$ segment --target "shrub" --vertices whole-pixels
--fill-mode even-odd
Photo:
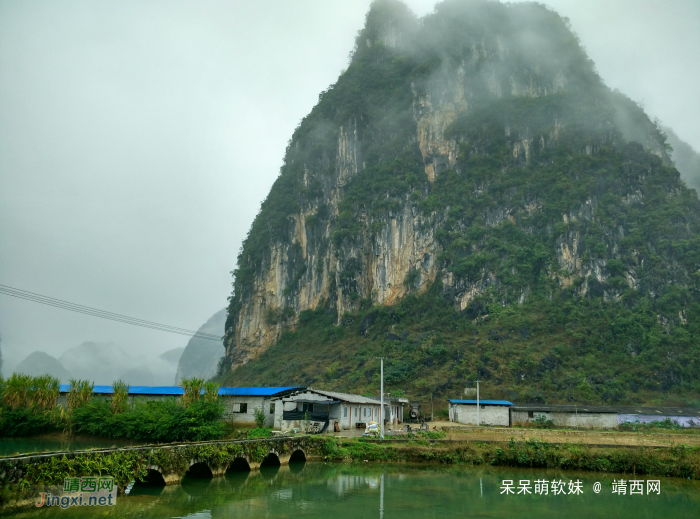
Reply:
[[[533,427],[538,428],[547,429],[554,428],[554,424],[553,420],[549,420],[543,415],[539,415],[532,421]]]
[[[262,438],[271,437],[271,429],[265,428],[259,426],[250,430],[248,434],[248,438]]]
[[[113,383],[112,390],[113,388],[113,393],[111,401],[111,409],[113,413],[118,413],[122,412],[126,409],[128,402],[129,385],[119,379]]]
[[[94,387],[94,383],[84,380],[71,379],[69,382],[70,384],[70,388],[68,398],[68,406],[69,410],[73,410],[79,407],[86,405],[91,399]]]
[[[265,423],[265,415],[264,411],[262,407],[256,407],[254,410],[254,419],[256,424],[258,428],[263,428]]]
[[[33,380],[30,376],[18,373],[13,373],[9,379],[5,380],[3,386],[2,403],[13,409],[29,405],[29,396],[32,388]]]
[[[205,382],[203,392],[203,397],[205,401],[212,402],[216,402],[218,399],[218,393],[220,386],[213,382]]]
[[[200,397],[205,386],[205,379],[194,377],[190,379],[182,379],[181,386],[184,391],[182,398],[182,404],[186,407],[195,402],[199,401]]]
[[[35,377],[14,373],[9,379],[5,380],[0,379],[0,430],[5,437],[22,436],[40,433],[49,430],[63,427],[65,423],[65,414],[62,409],[55,409],[57,399],[59,395],[59,382],[56,378],[46,375]]]
[[[221,420],[223,413],[223,404],[199,400],[185,407],[179,404],[175,398],[156,401],[137,401],[134,406],[118,414],[113,414],[109,401],[97,399],[73,410],[72,417],[73,432],[113,438],[129,438],[141,440],[161,442],[210,440],[222,437],[225,431],[225,425]]]
[[[0,413],[0,431],[2,431],[2,436],[10,437],[27,436],[44,432],[53,428],[52,422],[48,413],[37,412],[36,407],[19,407],[13,408],[5,407]]]

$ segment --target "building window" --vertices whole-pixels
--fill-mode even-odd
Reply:
[[[481,409],[486,409],[486,406],[484,405],[480,405]]]
[[[270,414],[273,415],[274,415],[275,411],[275,405],[274,403],[270,403]]]
[[[344,409],[344,417],[347,418],[348,416],[348,409],[346,406]]]
[[[358,415],[358,412],[359,408],[355,408],[355,416],[357,419]]]
[[[247,403],[234,403],[232,406],[232,412],[235,413],[247,413]]]
[[[308,403],[302,403],[301,406],[301,411],[304,412],[314,412],[314,404]]]
[[[534,418],[534,412],[532,411],[528,411],[528,418]]]

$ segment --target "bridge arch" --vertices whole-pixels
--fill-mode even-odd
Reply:
[[[249,461],[246,457],[239,456],[234,459],[229,465],[226,472],[249,472],[251,469]]]
[[[305,462],[307,458],[305,451],[300,448],[293,451],[289,458],[289,463],[300,462]]]
[[[143,479],[144,480],[139,480],[138,478],[134,480],[134,487],[164,487],[166,483],[165,477],[162,470],[159,466],[155,465],[151,465],[147,467],[147,473]]]
[[[185,477],[201,479],[213,478],[213,472],[207,463],[202,460],[198,459],[194,459],[190,461],[189,467],[185,474]]]
[[[275,450],[270,450],[270,451],[261,462],[260,467],[273,467],[280,466],[281,464],[280,458]]]

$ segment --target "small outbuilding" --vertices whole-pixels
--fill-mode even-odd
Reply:
[[[477,408],[478,410],[478,425],[510,426],[510,409],[513,403],[502,400],[479,400],[477,405],[477,400],[458,400],[450,399],[449,420],[455,422],[470,425],[477,425]]]

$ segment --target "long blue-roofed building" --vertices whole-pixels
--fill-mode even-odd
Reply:
[[[224,419],[239,424],[254,424],[254,410],[262,407],[266,418],[266,426],[271,427],[274,423],[276,402],[270,402],[274,398],[278,398],[306,388],[300,387],[284,386],[286,387],[220,387],[218,393],[225,406]],[[132,404],[135,399],[142,400],[161,400],[167,398],[178,398],[184,394],[183,388],[178,386],[129,386],[129,399]],[[93,389],[93,396],[108,398],[114,393],[112,387],[107,385],[95,385]],[[60,389],[59,405],[66,405],[68,393],[70,392],[70,384],[61,384]]]

